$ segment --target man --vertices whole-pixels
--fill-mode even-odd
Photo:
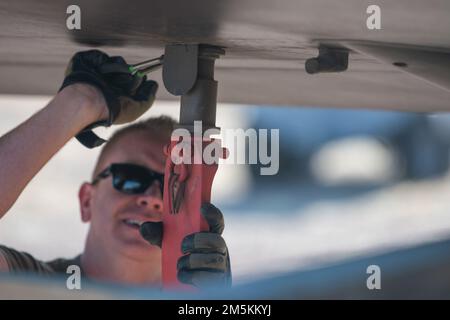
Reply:
[[[71,260],[59,259],[49,262],[38,261],[30,255],[0,245],[0,271],[18,272],[25,271],[37,272],[42,274],[65,273],[68,266],[72,264],[80,265],[83,276],[89,279],[118,283],[159,287],[161,283],[161,243],[163,228],[161,221],[163,208],[162,190],[165,159],[163,148],[169,141],[175,122],[168,117],[159,117],[131,125],[116,132],[103,148],[96,165],[91,182],[83,184],[78,192],[82,222],[91,222],[84,251],[81,255]],[[78,140],[91,148],[103,142],[89,130],[97,126],[129,122],[142,115],[153,103],[157,87],[157,83],[122,71],[127,65],[121,57],[111,57],[97,50],[76,53],[69,64],[62,87],[48,105],[19,126],[0,138],[0,218],[6,213],[32,178],[70,138],[76,135]],[[228,252],[225,242],[220,235],[224,227],[222,213],[211,204],[203,204],[201,212],[210,225],[210,231],[187,236],[182,243],[183,257],[179,259],[177,266],[179,281],[197,286],[208,284],[230,284],[231,276]]]

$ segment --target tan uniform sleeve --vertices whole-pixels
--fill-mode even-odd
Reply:
[[[0,253],[4,261],[6,261],[8,267],[7,271],[14,273],[22,273],[27,272],[44,274],[48,274],[53,273],[52,269],[47,263],[40,261],[36,259],[31,255],[27,253],[18,251],[7,247],[0,244]]]

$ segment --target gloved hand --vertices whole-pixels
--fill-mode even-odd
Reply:
[[[133,121],[137,119],[150,108],[154,101],[158,85],[155,81],[147,80],[146,76],[142,77],[136,75],[132,75],[128,70],[128,65],[122,57],[110,57],[106,54],[98,50],[91,50],[76,53],[72,58],[66,70],[65,77],[60,90],[74,83],[86,83],[96,87],[103,93],[109,112],[109,118],[106,120],[98,121],[83,129],[76,137],[82,144],[89,148],[93,148],[106,142],[90,130],[99,126],[110,126],[113,124],[121,124]]]
[[[177,267],[178,272],[177,277],[180,282],[202,288],[209,286],[231,286],[231,279],[232,281],[229,253],[225,242],[221,235],[224,228],[224,221],[223,216],[219,209],[209,203],[204,203],[201,209],[201,213],[208,223],[209,227],[209,232],[200,232],[189,235],[184,238],[181,245],[181,250],[184,255],[178,260]],[[163,231],[163,226],[162,222],[146,222],[141,225],[140,230],[142,236],[151,244],[161,247]]]

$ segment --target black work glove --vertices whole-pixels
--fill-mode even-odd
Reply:
[[[146,76],[142,77],[136,74],[132,75],[129,71],[129,66],[122,57],[110,57],[102,51],[96,50],[91,50],[76,53],[72,58],[66,70],[65,77],[60,90],[74,83],[86,83],[96,87],[103,93],[109,112],[109,119],[102,121],[98,121],[89,125],[80,132],[76,137],[82,144],[89,148],[96,147],[106,142],[90,130],[96,127],[101,126],[109,127],[113,124],[121,124],[133,121],[137,119],[150,108],[154,101],[158,85],[155,81],[147,80]]]
[[[224,221],[223,216],[219,209],[209,203],[204,203],[201,208],[201,213],[208,223],[209,227],[209,232],[200,232],[189,235],[184,238],[181,245],[181,252],[186,255],[179,258],[177,265],[177,277],[180,282],[202,288],[210,286],[231,286],[231,279],[232,281],[229,253],[225,242],[221,235],[224,229]],[[161,247],[163,231],[163,226],[162,222],[146,222],[141,225],[140,230],[142,236],[151,244]]]

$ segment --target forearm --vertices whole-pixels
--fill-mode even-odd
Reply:
[[[101,96],[90,100],[96,93],[92,87],[86,90],[86,85],[77,85],[79,86],[68,87],[55,96],[49,104],[10,132],[0,138],[0,218],[9,210],[28,183],[62,146],[82,129],[99,118],[98,106],[101,102],[95,105],[96,99],[103,99]],[[85,95],[91,94],[91,98]]]

